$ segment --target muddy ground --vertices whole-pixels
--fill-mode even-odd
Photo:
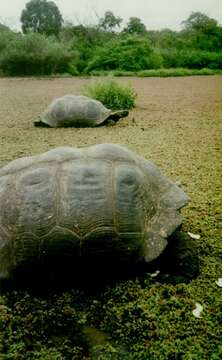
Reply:
[[[130,313],[126,322],[116,321],[111,331],[111,338],[116,339],[122,334],[122,341],[131,345],[131,354],[141,353],[134,359],[218,359],[222,357],[221,309],[222,297],[221,288],[214,282],[222,276],[222,244],[221,240],[222,230],[222,193],[221,189],[222,163],[222,76],[198,76],[178,78],[122,78],[117,81],[131,84],[138,94],[136,107],[127,118],[121,120],[114,126],[96,128],[72,129],[50,129],[33,127],[33,122],[53,98],[69,93],[79,94],[83,85],[89,83],[90,79],[77,78],[57,79],[0,79],[0,166],[19,157],[36,154],[63,145],[82,147],[93,144],[109,142],[123,144],[156,163],[166,175],[179,182],[190,197],[190,204],[183,210],[184,220],[183,229],[200,235],[200,239],[196,241],[200,263],[200,275],[184,287],[181,295],[181,288],[167,284],[159,287],[158,280],[150,290],[138,288],[142,300],[140,304],[136,294],[130,296],[130,305],[140,306],[141,312],[138,322],[138,327],[142,319],[160,328],[158,334],[145,333],[144,338],[131,344],[132,333],[127,333],[129,327],[134,326],[135,316]],[[111,301],[101,320],[90,319],[93,324],[109,333],[109,326],[115,316],[119,315],[120,308],[115,304],[115,297],[112,293],[114,305],[110,316]],[[204,308],[202,320],[193,318],[192,311],[196,302],[201,303]],[[167,293],[158,304],[157,291],[162,291],[163,286]],[[168,305],[172,295],[174,299],[171,303],[171,308],[164,306],[164,300]],[[180,348],[178,357],[171,355],[177,353],[176,347]],[[127,302],[129,289],[128,284],[125,298]],[[148,317],[152,312],[156,314],[153,318]],[[11,348],[4,345],[9,354]],[[156,302],[155,311],[152,304]],[[131,284],[132,289],[138,286]],[[95,313],[97,305],[93,305]],[[99,305],[101,299],[96,299]],[[149,343],[149,349],[144,350]],[[64,358],[70,358],[63,353]]]

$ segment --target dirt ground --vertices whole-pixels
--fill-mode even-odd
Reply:
[[[121,120],[116,126],[108,127],[75,129],[71,128],[59,129],[35,128],[32,123],[54,98],[70,93],[79,95],[83,86],[93,80],[80,78],[54,79],[9,79],[4,78],[0,79],[0,166],[19,157],[37,154],[59,146],[69,146],[82,147],[94,144],[111,142],[125,145],[159,165],[166,175],[180,181],[188,192],[194,191],[193,186],[201,187],[203,182],[209,181],[213,183],[213,177],[205,178],[214,172],[214,165],[220,160],[222,136],[221,132],[222,122],[222,76],[202,76],[198,77],[168,78],[122,78],[118,81],[131,84],[138,94],[136,107],[127,118]]]

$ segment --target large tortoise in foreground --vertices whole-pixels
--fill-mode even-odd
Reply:
[[[95,258],[97,262],[108,257],[123,259],[130,258],[137,262],[143,261],[149,262],[161,255],[167,244],[167,238],[178,228],[183,220],[179,211],[188,201],[187,195],[174,183],[163,175],[154,164],[121,146],[113,144],[101,144],[82,149],[63,147],[57,148],[37,156],[21,158],[12,162],[0,169],[0,279],[8,278],[21,264],[45,263],[50,260],[64,258],[72,262]]]
[[[113,111],[107,108],[100,102],[86,96],[80,95],[75,95],[69,94],[62,97],[54,99],[44,112],[40,116],[40,121],[35,121],[34,126],[51,127],[94,127],[105,124],[109,122],[109,120],[116,122],[121,118],[127,116],[129,112],[127,110],[123,110]]]

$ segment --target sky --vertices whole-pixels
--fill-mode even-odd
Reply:
[[[120,16],[123,20],[123,25],[126,24],[130,17],[139,17],[146,26],[148,30],[156,30],[165,28],[169,28],[173,30],[180,30],[182,21],[188,18],[192,11],[199,11],[215,19],[222,25],[222,0],[133,0],[83,0],[79,1],[73,0],[54,0],[62,15],[64,20],[71,21],[75,24],[93,24],[97,23],[97,18],[103,16],[106,11],[112,11],[115,16]],[[25,7],[27,0],[0,0],[0,22],[16,30],[20,28],[20,23],[19,19],[22,11]]]

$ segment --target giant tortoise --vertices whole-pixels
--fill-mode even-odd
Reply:
[[[86,96],[78,95],[67,95],[55,99],[40,116],[40,120],[34,122],[34,126],[51,127],[93,127],[108,123],[110,119],[116,123],[120,118],[128,115],[128,111],[126,110],[113,111],[107,108],[100,102]]]
[[[110,256],[114,259],[132,259],[136,263],[141,261],[150,262],[161,254],[167,245],[169,236],[179,227],[182,221],[180,210],[188,201],[187,195],[174,183],[162,174],[154,164],[124,147],[116,144],[101,144],[82,149],[67,147],[59,147],[37,156],[20,158],[11,162],[0,170],[0,279],[8,278],[20,265],[25,264],[28,268],[34,263],[41,264],[50,260],[64,258],[72,262],[95,258],[97,262]]]

